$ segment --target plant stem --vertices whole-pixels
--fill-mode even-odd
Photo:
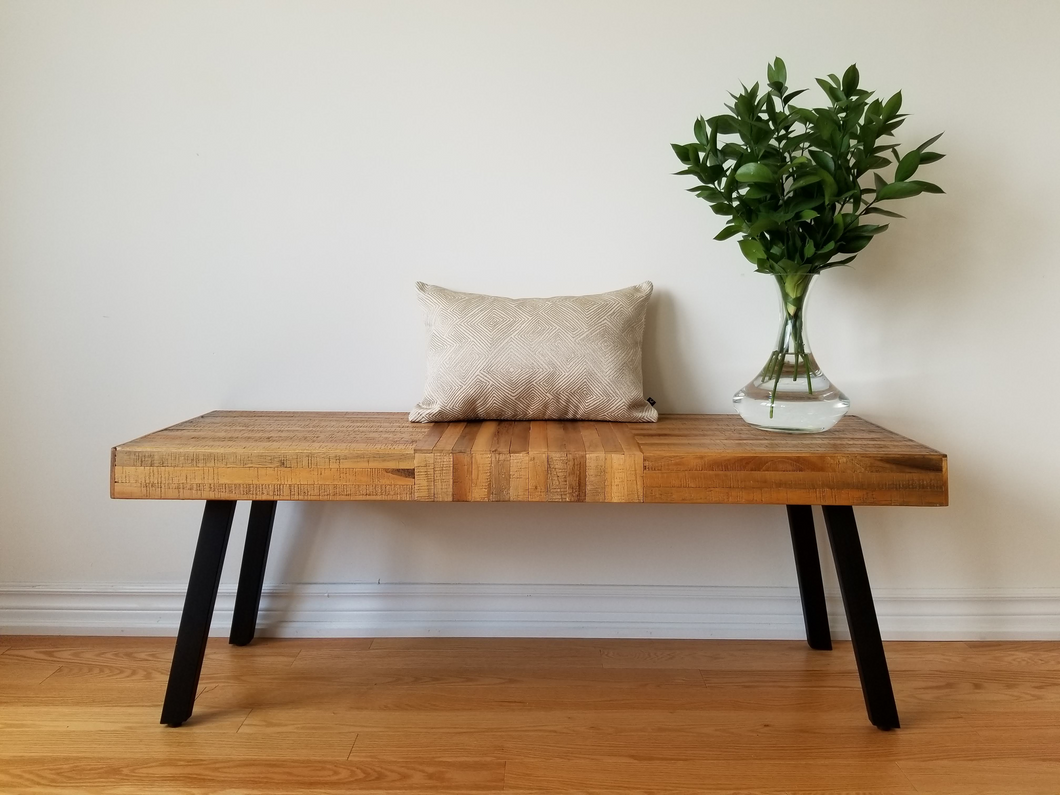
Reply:
[[[777,391],[783,368],[783,363],[786,357],[786,354],[780,351],[776,351],[779,355],[778,360],[779,365],[777,367],[774,381],[770,396],[770,409],[769,418],[772,419],[774,415],[775,400]]]
[[[766,381],[773,376],[775,362],[778,353],[775,349],[771,354],[771,355],[764,370],[764,374]]]
[[[812,381],[813,367],[809,353],[805,348],[803,321],[803,303],[806,297],[806,285],[801,283],[793,285],[785,283],[783,279],[778,276],[778,282],[781,286],[784,323],[776,346],[761,374],[763,383],[771,383],[769,404],[770,408],[769,419],[774,418],[777,394],[789,353],[794,356],[794,369],[792,381],[797,382],[801,371],[806,380],[807,394],[814,395]]]

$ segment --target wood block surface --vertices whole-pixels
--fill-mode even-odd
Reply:
[[[765,504],[946,505],[948,500],[946,455],[856,417],[846,417],[832,430],[821,434],[795,435],[760,431],[729,415],[665,415],[656,423],[620,423],[577,421],[411,423],[400,413],[256,412],[216,411],[121,445],[112,450],[112,497],[133,499],[390,500],[497,502],[614,502]]]
[[[432,426],[408,423],[406,415],[389,413],[279,412],[215,411],[116,447],[112,453],[112,496],[117,498],[223,500],[410,500],[415,499],[415,445]]]
[[[644,502],[665,503],[875,505],[939,506],[948,504],[947,458],[944,454],[860,418],[848,415],[829,431],[818,434],[790,434],[764,431],[751,427],[734,415],[668,415],[657,423],[634,426],[633,436],[644,458]]]

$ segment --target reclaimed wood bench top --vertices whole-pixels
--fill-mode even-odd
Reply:
[[[656,424],[573,421],[410,423],[404,413],[216,411],[112,448],[111,497],[132,499],[255,500],[521,501],[945,506],[948,501],[946,455],[852,415],[826,433],[809,435],[771,433],[750,427],[734,415],[663,415]]]

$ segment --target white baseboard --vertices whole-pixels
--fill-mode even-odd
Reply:
[[[772,587],[440,584],[370,584],[277,585],[265,588],[259,620],[260,635],[295,637],[441,636],[488,636],[793,639],[805,636],[797,588]],[[1060,589],[936,590],[878,590],[875,599],[883,637],[896,640],[1060,639]],[[36,634],[175,635],[184,598],[184,586],[130,585],[14,585],[0,586],[0,634]],[[219,592],[212,635],[228,635],[235,587],[226,586]],[[834,637],[846,638],[846,624],[837,594],[828,598]]]

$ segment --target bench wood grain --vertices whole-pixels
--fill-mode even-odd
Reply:
[[[786,435],[756,430],[731,415],[663,415],[657,423],[620,423],[569,421],[412,423],[401,413],[215,411],[113,448],[110,494],[122,499],[403,501],[724,503],[735,504],[939,506],[948,503],[946,455],[857,417],[846,417],[830,432],[812,435]]]

